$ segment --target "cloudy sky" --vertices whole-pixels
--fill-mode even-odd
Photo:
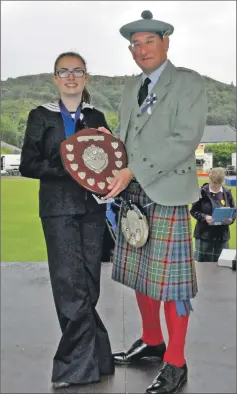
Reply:
[[[54,60],[61,52],[72,50],[79,52],[87,60],[88,70],[91,74],[110,75],[129,75],[140,72],[128,50],[128,42],[119,34],[119,28],[124,24],[139,19],[141,12],[145,9],[151,10],[154,18],[168,22],[174,25],[175,31],[171,38],[169,58],[177,66],[181,66],[193,69],[204,75],[226,83],[236,82],[236,1],[86,1],[2,1],[1,30],[1,79],[25,75],[52,72]]]

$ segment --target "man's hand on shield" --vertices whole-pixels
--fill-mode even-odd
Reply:
[[[118,174],[114,177],[112,182],[108,187],[109,190],[111,190],[107,195],[103,197],[104,200],[109,198],[111,197],[115,197],[125,189],[128,185],[134,176],[132,172],[129,168],[125,168],[121,170],[120,170]]]

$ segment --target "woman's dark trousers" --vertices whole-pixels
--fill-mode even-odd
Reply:
[[[84,215],[76,215],[41,218],[47,247],[49,270],[54,300],[62,333],[61,339],[58,348],[54,357],[52,377],[52,382],[66,382],[74,384],[82,384],[100,381],[100,375],[114,373],[114,368],[110,344],[107,331],[95,308],[99,299],[100,289],[101,260],[103,240],[105,229],[105,214],[88,212]]]

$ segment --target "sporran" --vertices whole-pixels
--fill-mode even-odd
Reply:
[[[135,204],[130,201],[126,201],[122,200],[121,213],[121,229],[126,240],[130,245],[136,248],[139,248],[145,245],[148,239],[149,233],[149,228],[147,219],[142,209]]]

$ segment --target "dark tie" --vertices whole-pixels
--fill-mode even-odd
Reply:
[[[146,98],[148,94],[148,86],[151,81],[148,77],[147,77],[144,82],[142,86],[140,88],[138,95],[138,103],[140,107],[142,103],[143,103]]]

